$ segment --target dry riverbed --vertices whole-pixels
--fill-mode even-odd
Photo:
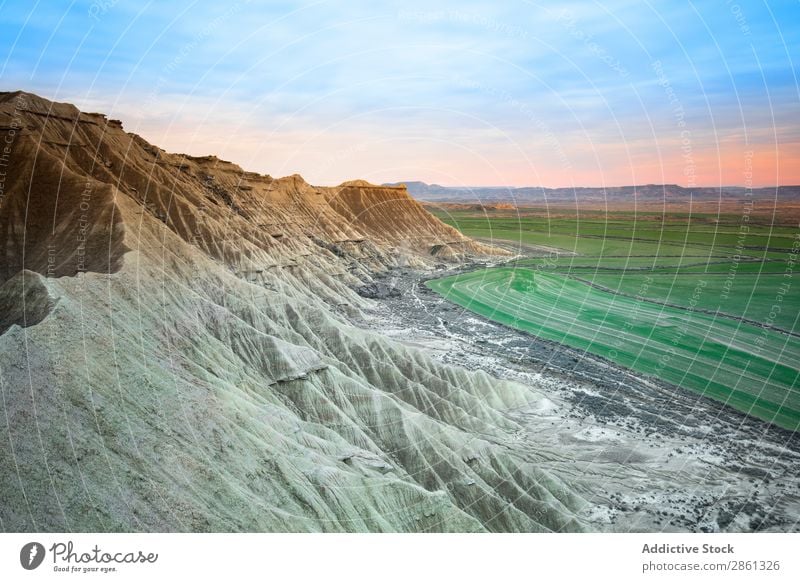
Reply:
[[[602,359],[486,320],[442,298],[422,285],[426,278],[455,274],[445,270],[432,274],[400,269],[386,275],[377,285],[376,306],[365,325],[401,342],[422,348],[437,360],[528,385],[537,394],[529,408],[508,411],[520,428],[503,444],[568,481],[587,502],[581,516],[591,530],[616,531],[797,531],[800,526],[800,438],[797,434],[763,423],[704,397],[654,379],[642,377]]]

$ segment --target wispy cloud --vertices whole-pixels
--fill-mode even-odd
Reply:
[[[252,169],[277,174],[300,172],[314,182],[328,184],[359,176],[378,181],[419,179],[450,183],[555,186],[667,181],[686,184],[686,167],[675,154],[689,131],[699,184],[734,183],[746,151],[755,150],[755,184],[800,183],[800,164],[785,163],[798,151],[800,99],[794,55],[800,54],[800,11],[796,2],[756,5],[706,1],[686,3],[621,1],[588,3],[488,2],[253,1],[170,3],[93,0],[69,5],[7,1],[2,8],[5,32],[0,42],[3,87],[28,89],[123,119],[127,128],[175,151],[218,153]],[[661,80],[652,65],[658,61]]]

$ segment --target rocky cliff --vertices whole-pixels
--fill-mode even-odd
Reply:
[[[313,187],[297,176],[278,179],[249,172],[212,156],[196,158],[168,153],[123,130],[120,122],[24,93],[2,93],[0,101],[0,233],[4,247],[0,261],[0,383],[4,421],[0,426],[0,530],[21,531],[555,531],[579,529],[580,499],[538,464],[537,452],[522,452],[509,445],[517,427],[506,411],[534,403],[538,397],[532,388],[433,362],[426,354],[348,323],[373,304],[352,290],[397,265],[426,268],[439,261],[503,252],[473,242],[431,216],[400,187],[382,187],[355,180],[334,188]]]

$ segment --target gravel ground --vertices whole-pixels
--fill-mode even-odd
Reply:
[[[564,474],[575,470],[576,485],[590,502],[584,517],[600,529],[618,531],[800,531],[800,435],[756,420],[707,398],[652,378],[639,376],[604,359],[500,325],[450,303],[424,286],[424,280],[488,266],[480,262],[456,270],[443,268],[432,274],[400,268],[384,276],[370,294],[377,306],[366,325],[398,340],[423,348],[440,361],[472,369],[480,369],[496,377],[528,384],[545,395],[550,405],[541,410],[517,410],[509,412],[525,429],[518,437],[520,450],[546,444],[580,460],[578,464],[554,458],[551,468]],[[587,481],[586,470],[594,476]]]

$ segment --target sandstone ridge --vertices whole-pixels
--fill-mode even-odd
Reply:
[[[426,268],[440,261],[503,253],[468,239],[431,216],[402,189],[351,181],[335,188],[314,188],[297,175],[278,179],[249,172],[213,156],[193,157],[168,153],[123,130],[122,123],[22,92],[0,94],[0,137],[9,148],[3,155],[0,230],[5,247],[0,264],[0,377],[6,422],[0,442],[0,525],[4,531],[557,531],[582,529],[583,499],[542,466],[550,453],[513,444],[520,428],[507,411],[535,405],[542,397],[531,387],[436,363],[422,351],[352,325],[376,305],[352,290],[372,283],[376,274],[401,265]]]

